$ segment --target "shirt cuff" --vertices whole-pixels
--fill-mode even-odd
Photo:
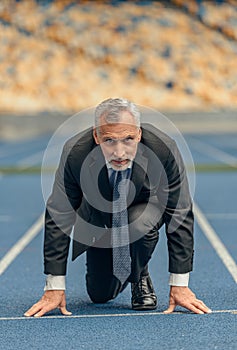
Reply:
[[[170,273],[169,281],[169,285],[174,286],[180,286],[187,287],[189,282],[189,271],[188,273],[178,274],[174,273]]]
[[[47,274],[46,283],[44,289],[44,291],[51,290],[64,290],[66,289],[66,285],[65,276],[63,275],[58,276],[49,274],[48,276]]]

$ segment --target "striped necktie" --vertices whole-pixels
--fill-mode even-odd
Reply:
[[[113,183],[113,204],[112,227],[112,236],[113,258],[113,272],[114,276],[120,280],[123,285],[129,276],[131,272],[131,263],[129,243],[128,217],[127,212],[127,199],[126,201],[129,179],[130,169],[127,169],[123,171],[113,171],[110,179]]]

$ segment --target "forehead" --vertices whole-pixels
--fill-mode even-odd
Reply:
[[[121,111],[119,122],[113,123],[106,123],[105,118],[101,117],[100,128],[99,126],[101,136],[108,135],[115,137],[121,137],[125,135],[131,134],[135,134],[138,130],[139,129],[136,124],[135,119],[129,112],[125,111],[123,111],[122,113]]]

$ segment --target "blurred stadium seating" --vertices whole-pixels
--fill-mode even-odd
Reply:
[[[182,111],[206,110],[211,111],[231,109],[236,110],[237,103],[237,1],[223,1],[121,1],[23,0],[2,0],[0,6],[0,112],[76,111],[94,105],[107,97],[124,96],[139,104],[165,111],[169,110]]]

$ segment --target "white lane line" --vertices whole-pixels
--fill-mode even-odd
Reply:
[[[14,157],[22,155],[23,152],[25,152],[26,146],[25,144],[22,144],[17,146],[17,151],[14,147],[14,149],[8,149],[3,151],[1,148],[0,153],[0,159],[8,159],[13,156]],[[31,145],[27,145],[28,149]]]
[[[11,221],[11,216],[9,215],[0,215],[0,222],[7,222]]]
[[[214,219],[229,220],[236,220],[237,218],[237,213],[207,213],[204,215],[208,218]]]
[[[24,169],[25,167],[27,168],[32,166],[38,163],[41,163],[44,153],[45,150],[41,150],[43,151],[40,151],[17,162],[16,163],[19,167]]]
[[[217,160],[228,165],[233,166],[237,166],[237,157],[235,157],[221,150],[220,150],[213,146],[209,145],[209,144],[202,141],[198,140],[194,138],[189,139],[191,140],[190,145],[200,152],[201,152],[206,155],[208,155]]]
[[[25,141],[23,139],[21,140],[13,140],[8,142],[7,139],[0,147],[0,159],[12,157],[18,157],[24,155],[26,148],[29,150],[30,149],[37,152],[41,147],[43,145],[44,148],[45,143],[47,146],[48,140],[43,136],[38,134],[39,138],[35,135],[30,141],[30,139]],[[43,139],[43,143],[42,142]]]
[[[194,214],[199,225],[205,235],[213,247],[220,258],[231,275],[236,283],[237,283],[237,266],[235,262],[229,253],[224,245],[221,241],[216,233],[205,217],[204,215],[196,203],[194,203]]]
[[[0,277],[8,267],[14,260],[23,250],[34,238],[40,232],[43,227],[44,218],[44,214],[42,214],[32,226],[27,231],[15,244],[6,254],[0,261]]]
[[[8,267],[14,260],[40,231],[41,230],[43,226],[44,214],[41,214],[41,215],[38,219],[29,229],[15,244],[5,255],[0,261],[0,276],[3,274]],[[25,162],[30,162],[28,161],[37,158],[40,154],[42,157],[42,151],[36,153],[29,157],[27,157],[21,160],[16,163],[18,167],[22,170],[24,170],[38,163],[38,161],[31,164],[25,165]],[[0,180],[4,177],[4,173],[3,175],[0,171]]]
[[[0,276],[3,274],[8,267],[14,260],[40,231],[43,227],[44,217],[44,213],[42,213],[40,217],[38,219],[29,229],[16,243],[6,254],[0,261]],[[45,151],[41,151],[36,153],[29,157],[25,158],[21,160],[16,163],[18,167],[22,170],[29,168],[35,164],[37,164],[36,159],[37,157],[42,156],[42,152],[44,152]],[[30,161],[33,160],[35,161],[31,164],[26,165],[25,163]],[[0,172],[0,181],[3,176]]]
[[[40,163],[43,157],[43,152],[45,151],[40,151],[28,157],[24,158],[17,162],[16,163],[16,168],[18,168],[18,170],[26,170],[31,167]],[[0,181],[5,175],[4,173],[0,171]],[[34,162],[31,163],[29,162],[33,160]]]
[[[160,315],[167,316],[185,314],[191,315],[195,315],[195,314],[191,312],[186,311],[184,312],[174,312],[171,314],[165,314],[162,312],[140,312],[132,313],[110,314],[89,314],[73,315],[69,316],[59,315],[52,316],[34,317],[0,317],[0,321],[19,320],[36,320],[42,319],[40,320],[49,319],[68,319],[89,318],[96,318],[117,317],[129,317],[150,316],[156,316]],[[209,315],[223,313],[233,314],[237,314],[237,310],[233,309],[235,310],[212,310],[212,313],[207,315]]]

